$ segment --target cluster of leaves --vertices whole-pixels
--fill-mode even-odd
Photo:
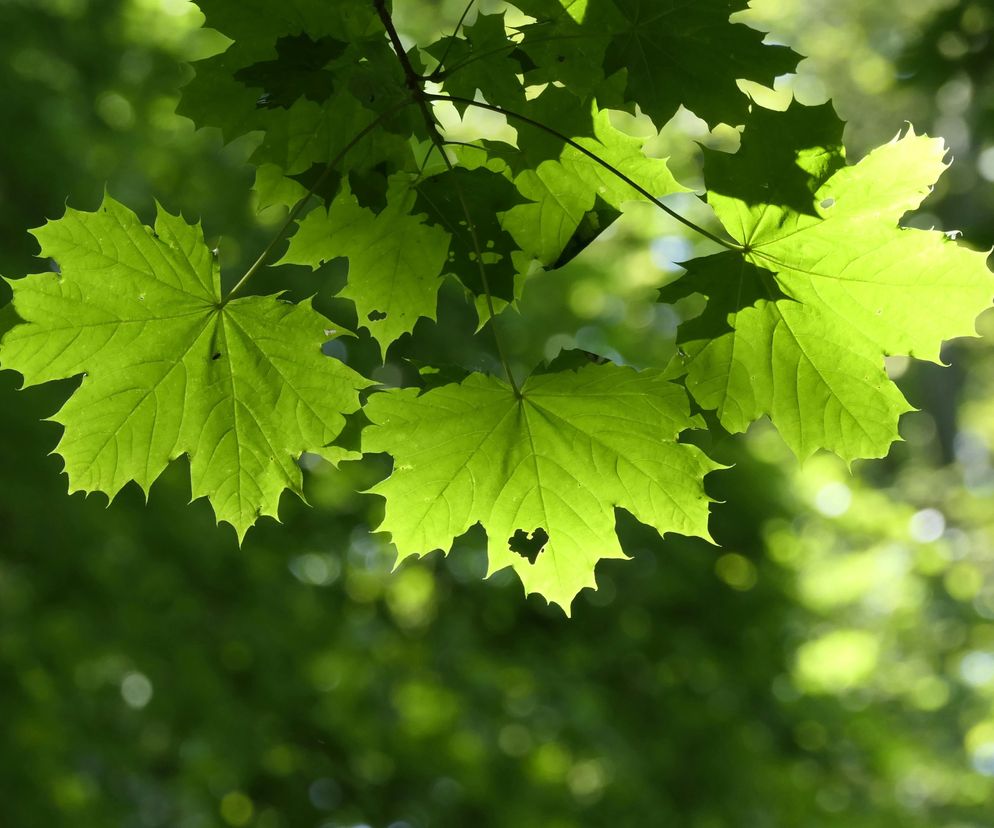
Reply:
[[[577,592],[593,585],[597,560],[623,556],[614,532],[614,508],[623,508],[656,530],[708,537],[704,476],[718,466],[680,436],[706,422],[692,407],[715,412],[722,426],[734,433],[767,414],[799,457],[825,447],[847,459],[884,456],[909,405],[884,372],[884,356],[898,353],[936,361],[942,340],[973,333],[973,321],[994,293],[984,258],[937,232],[900,228],[902,215],[918,206],[944,168],[942,142],[909,131],[850,167],[844,158],[841,123],[830,106],[763,110],[739,90],[739,78],[767,85],[793,69],[799,56],[730,18],[746,0],[641,3],[636,0],[519,0],[504,13],[467,16],[452,36],[405,48],[385,0],[296,0],[280,3],[198,0],[208,25],[233,41],[225,52],[197,64],[179,111],[230,139],[255,132],[256,199],[290,210],[285,229],[229,292],[222,291],[219,267],[200,230],[161,208],[153,229],[108,196],[94,213],[72,211],[34,232],[54,271],[11,281],[15,315],[0,347],[0,367],[19,371],[29,385],[83,374],[83,383],[54,418],[66,428],[59,446],[73,490],[116,492],[133,479],[146,491],[173,458],[190,457],[193,497],[205,496],[241,537],[260,515],[275,516],[284,489],[302,493],[298,458],[306,451],[335,463],[361,455],[336,444],[349,416],[361,408],[366,421],[360,452],[392,455],[394,472],[372,490],[387,499],[384,523],[402,557],[443,549],[478,522],[488,533],[490,571],[512,566],[526,587],[567,609]],[[645,113],[659,128],[682,106],[709,122],[743,126],[739,152],[705,154],[706,198],[723,229],[714,234],[679,217],[725,251],[686,263],[686,274],[662,291],[661,302],[703,293],[706,310],[679,331],[680,355],[670,366],[540,366],[524,382],[512,374],[500,337],[500,313],[514,310],[526,281],[568,262],[617,218],[626,202],[642,199],[674,214],[661,198],[686,190],[643,143],[615,127],[611,110]],[[348,259],[347,297],[383,355],[422,319],[434,320],[442,279],[455,280],[492,334],[505,377],[471,374],[457,383],[385,390],[325,352],[325,343],[345,331],[309,307],[274,296],[238,296],[288,230],[292,233],[281,262],[318,267],[336,258]],[[507,127],[470,144],[450,140],[436,117],[441,105],[502,115]]]

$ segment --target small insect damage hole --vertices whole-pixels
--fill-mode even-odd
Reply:
[[[380,321],[387,318],[387,313],[377,310],[372,310],[367,316],[368,321]]]
[[[544,549],[549,539],[547,532],[539,526],[529,535],[526,531],[518,529],[508,541],[509,549],[528,560],[530,564],[535,564],[538,556]]]
[[[826,198],[820,202],[820,207],[823,209],[827,209],[831,207],[835,204],[835,199],[831,197]]]
[[[221,355],[222,355],[220,351],[219,351],[212,353],[211,360],[214,361],[220,359]]]

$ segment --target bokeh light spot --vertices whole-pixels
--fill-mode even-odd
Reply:
[[[741,591],[747,591],[753,588],[757,581],[757,572],[753,563],[743,556],[736,553],[728,553],[720,557],[715,563],[715,571],[719,578],[734,589]]]
[[[139,672],[130,672],[123,677],[120,686],[120,692],[123,699],[128,706],[137,709],[145,708],[153,696],[153,686],[150,680],[143,674]]]
[[[910,520],[909,525],[910,534],[913,539],[922,543],[932,542],[939,539],[945,530],[945,516],[935,508],[928,508],[915,513]]]
[[[251,799],[243,793],[238,791],[233,791],[226,794],[222,799],[220,807],[221,816],[227,824],[239,828],[248,824],[252,819],[254,812],[254,807]]]

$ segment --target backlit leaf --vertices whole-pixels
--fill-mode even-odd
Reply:
[[[102,491],[112,498],[128,481],[136,481],[146,492],[170,461],[186,453],[190,461],[193,498],[208,496],[219,521],[229,522],[241,538],[260,515],[276,516],[280,495],[287,488],[302,496],[298,456],[308,450],[336,460],[348,455],[329,446],[344,426],[344,415],[359,408],[358,391],[370,383],[340,362],[322,354],[322,343],[336,335],[335,326],[305,303],[292,304],[275,297],[245,297],[222,303],[218,266],[199,229],[160,208],[154,230],[143,226],[132,212],[108,197],[94,214],[72,210],[36,231],[44,256],[53,259],[61,270],[10,281],[17,313],[24,322],[6,333],[0,351],[2,367],[20,372],[28,385],[83,375],[81,385],[52,419],[65,427],[56,451],[64,458],[71,491]]]
[[[795,104],[783,114],[757,108],[747,125],[738,155],[707,152],[708,199],[727,230],[745,249],[688,263],[688,273],[662,293],[669,301],[696,291],[710,297],[705,314],[684,326],[680,334],[688,388],[703,407],[716,409],[724,427],[741,432],[757,417],[768,413],[792,449],[802,458],[823,447],[847,459],[883,456],[897,436],[898,417],[911,408],[883,371],[883,356],[899,354],[937,361],[942,340],[975,334],[974,320],[994,296],[994,281],[982,253],[971,251],[940,232],[899,227],[901,216],[919,205],[945,167],[943,143],[910,130],[851,166],[844,166],[840,125],[828,107],[808,108]],[[749,186],[759,175],[769,182],[768,187]]]
[[[567,610],[581,588],[595,587],[594,568],[600,559],[624,557],[615,533],[615,506],[660,531],[707,537],[708,501],[701,479],[716,467],[696,447],[675,442],[680,433],[701,423],[690,415],[685,392],[658,374],[605,364],[557,374],[534,375],[525,382],[520,400],[503,381],[477,374],[458,385],[447,385],[421,394],[410,388],[373,395],[363,410],[374,425],[363,433],[364,452],[389,452],[395,459],[393,474],[370,491],[386,498],[386,515],[379,529],[389,532],[402,558],[451,547],[453,540],[479,521],[488,534],[489,573],[513,566],[528,593],[536,592]],[[519,531],[533,538],[540,531],[548,535],[546,546],[523,553]]]

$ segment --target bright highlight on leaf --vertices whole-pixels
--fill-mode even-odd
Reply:
[[[710,297],[704,315],[684,325],[680,334],[688,389],[703,407],[716,410],[724,427],[738,432],[767,413],[792,449],[803,458],[824,447],[847,459],[884,456],[898,435],[898,418],[911,408],[883,370],[883,356],[899,354],[937,361],[942,340],[975,334],[974,320],[994,297],[994,278],[985,265],[986,253],[971,251],[940,232],[900,228],[899,219],[922,201],[945,168],[943,142],[910,131],[874,151],[854,166],[845,166],[840,123],[829,106],[808,108],[795,104],[782,114],[754,107],[737,155],[707,152],[705,170],[709,203],[743,250],[691,261],[683,278],[662,292],[667,301],[698,291]]]
[[[513,0],[497,9],[470,2],[458,24],[430,43],[410,41],[391,16],[404,0],[196,0],[210,28],[231,40],[224,52],[196,63],[178,110],[225,137],[254,142],[254,207],[287,218],[233,292],[237,294],[289,235],[283,262],[311,266],[347,258],[346,298],[378,346],[382,370],[359,347],[357,359],[386,383],[407,382],[416,366],[433,390],[401,389],[369,395],[363,451],[393,455],[394,471],[371,490],[387,500],[383,525],[404,557],[445,549],[477,522],[488,533],[490,572],[513,566],[526,588],[566,608],[594,579],[598,560],[624,557],[614,528],[617,508],[660,531],[708,537],[704,475],[718,467],[678,435],[705,422],[691,413],[687,392],[732,432],[767,414],[799,457],[825,447],[848,459],[885,455],[909,404],[883,370],[887,354],[937,360],[943,340],[974,333],[974,320],[994,294],[984,257],[935,232],[900,228],[903,215],[919,206],[945,168],[943,143],[909,131],[850,167],[845,163],[841,122],[829,105],[764,111],[739,90],[739,80],[768,85],[795,68],[798,55],[732,18],[748,0]],[[0,366],[22,372],[26,385],[83,375],[80,386],[54,418],[66,428],[59,446],[73,490],[117,492],[132,479],[146,491],[172,458],[189,455],[194,497],[206,496],[241,538],[259,515],[275,515],[284,489],[301,494],[300,453],[315,452],[332,461],[356,455],[332,446],[371,381],[321,352],[335,327],[310,307],[269,296],[223,300],[216,263],[197,228],[160,209],[154,231],[109,197],[95,214],[71,210],[35,233],[60,271],[14,280],[14,306],[0,310]],[[534,375],[519,389],[513,377],[543,346],[516,342],[513,313],[534,297],[527,283],[567,264],[608,229],[631,200],[649,202],[726,251],[687,263],[687,274],[661,292],[666,302],[702,293],[707,307],[678,330],[679,355],[665,372],[606,365]],[[728,234],[715,235],[659,199],[683,191],[664,160],[646,155],[646,141],[618,129],[618,111],[635,112],[661,130],[681,106],[714,124],[745,125],[736,154],[705,150],[707,199]],[[454,385],[442,382],[499,362],[507,382],[478,373]]]
[[[83,382],[53,419],[66,428],[56,451],[64,458],[71,491],[102,491],[112,498],[128,481],[135,480],[146,492],[170,461],[186,453],[190,460],[193,498],[208,496],[219,520],[232,524],[240,539],[261,514],[276,517],[280,495],[287,488],[302,496],[298,456],[308,450],[336,462],[349,454],[329,445],[344,427],[344,415],[359,408],[358,390],[372,384],[347,366],[322,354],[322,344],[335,335],[334,326],[305,303],[292,304],[275,297],[248,297],[222,303],[217,261],[204,242],[200,229],[159,208],[154,231],[108,196],[96,213],[67,210],[65,216],[35,231],[44,256],[53,259],[61,270],[10,281],[17,313],[24,322],[6,333],[0,351],[2,367],[20,372],[28,385],[83,375]]]
[[[624,557],[615,532],[615,507],[623,508],[657,530],[707,538],[708,502],[701,480],[717,467],[696,447],[675,442],[681,431],[702,425],[699,419],[690,415],[685,393],[654,370],[642,372],[607,364],[570,372],[531,376],[517,399],[506,382],[475,374],[461,384],[440,387],[419,396],[415,388],[373,395],[363,410],[374,425],[364,432],[363,452],[388,452],[395,457],[394,473],[370,491],[386,498],[386,515],[379,529],[389,532],[402,558],[451,547],[453,540],[479,521],[488,534],[489,574],[511,565],[529,593],[536,592],[567,610],[580,589],[595,587],[594,568],[600,559]],[[549,537],[543,548],[522,551],[518,547],[544,532]]]
[[[607,168],[568,144],[558,159],[542,161],[535,169],[522,172],[515,179],[515,185],[529,203],[516,206],[505,215],[504,226],[525,252],[547,267],[555,265],[569,245],[582,221],[601,202],[616,217],[625,203],[644,199],[639,193]],[[611,124],[609,111],[593,109],[593,138],[581,138],[576,142],[657,197],[687,191],[674,178],[665,160],[647,157],[642,150],[646,140],[626,135]]]

